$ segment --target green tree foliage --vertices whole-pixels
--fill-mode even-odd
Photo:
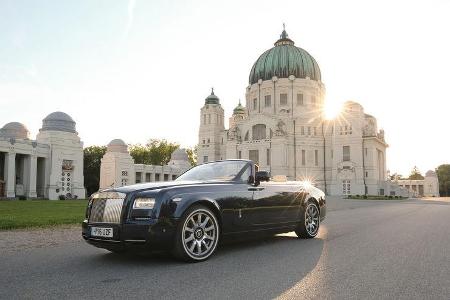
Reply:
[[[84,185],[86,189],[88,197],[99,189],[100,173],[101,158],[103,157],[106,152],[106,146],[91,146],[84,149]]]
[[[440,195],[443,196],[450,196],[450,164],[442,164],[436,169],[436,173],[439,181],[439,187]]]
[[[193,146],[195,147],[187,148],[186,151],[188,155],[189,161],[192,166],[195,166],[197,163],[197,158],[198,148],[197,146]]]
[[[418,169],[415,165],[408,178],[408,179],[413,180],[423,180],[424,178]]]
[[[140,144],[130,145],[129,148],[130,155],[132,156],[136,164],[143,164],[158,165],[167,164],[170,160],[171,155],[175,150],[179,148],[179,144],[166,141],[165,139],[161,140],[157,139],[151,139],[147,144],[143,145]]]

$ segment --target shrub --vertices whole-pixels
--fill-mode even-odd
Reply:
[[[366,199],[368,198],[367,195],[364,195],[363,198]]]

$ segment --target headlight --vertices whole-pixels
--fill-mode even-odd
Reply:
[[[134,200],[133,209],[151,209],[154,207],[155,203],[155,198],[137,198]]]

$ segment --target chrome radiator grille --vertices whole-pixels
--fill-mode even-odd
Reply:
[[[124,199],[93,199],[91,206],[89,218],[89,223],[120,223],[121,213]]]

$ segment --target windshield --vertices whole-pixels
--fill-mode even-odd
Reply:
[[[207,181],[211,180],[224,181],[230,181],[232,180],[242,173],[244,168],[247,167],[246,174],[248,173],[247,170],[250,170],[249,166],[249,162],[245,161],[221,161],[217,162],[209,163],[197,166],[189,170],[177,178],[176,181]],[[245,175],[248,177],[243,180],[247,181],[249,176]]]

